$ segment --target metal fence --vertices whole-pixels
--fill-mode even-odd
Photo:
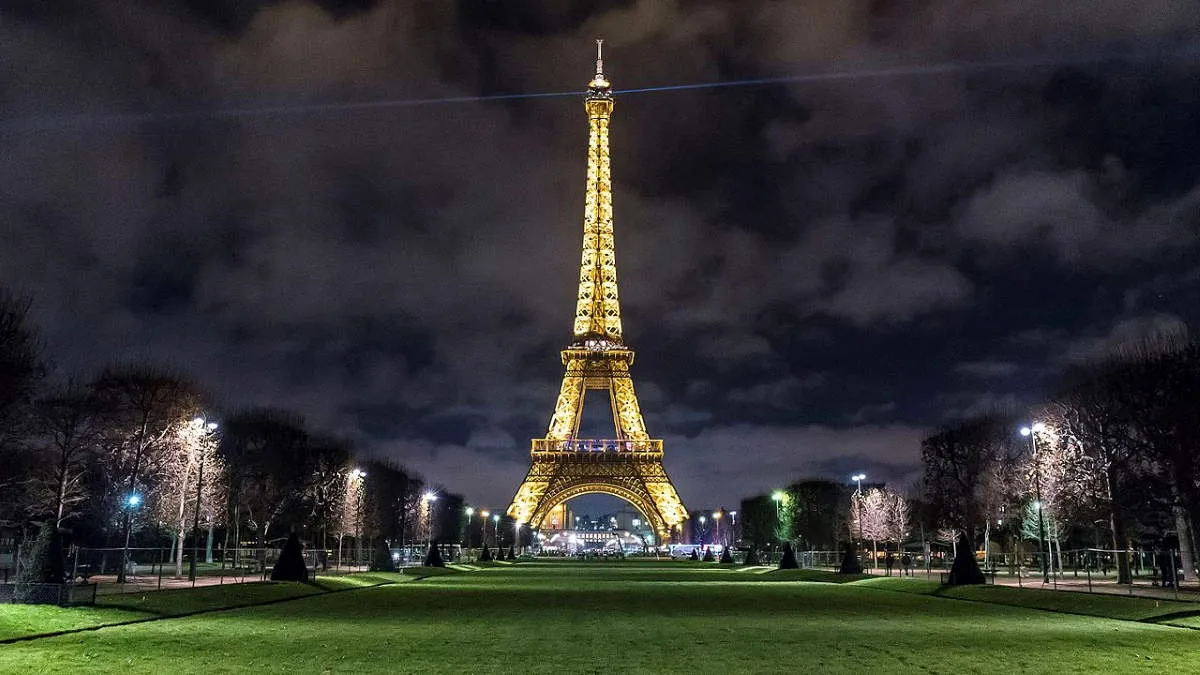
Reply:
[[[94,604],[97,588],[96,584],[86,583],[81,584],[69,583],[56,584],[44,583],[0,583],[0,603],[43,604],[51,604],[65,607]]]

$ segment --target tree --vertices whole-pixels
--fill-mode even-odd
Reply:
[[[341,519],[344,515],[346,499],[347,481],[351,468],[352,444],[346,439],[324,436],[315,436],[311,442],[313,470],[309,477],[306,496],[311,512],[309,520],[316,527],[322,549],[328,549],[328,536],[331,531],[336,535],[341,529]]]
[[[50,595],[40,591],[37,584],[62,584],[65,577],[64,564],[59,531],[52,521],[46,521],[41,524],[37,536],[22,554],[21,568],[17,577],[16,598],[19,602],[45,602]],[[53,593],[54,601],[57,602],[57,593]]]
[[[809,479],[792,484],[785,492],[792,529],[790,533],[791,538],[812,549],[836,549],[847,529],[850,494],[846,487],[836,482],[818,479]]]
[[[879,488],[872,488],[864,492],[855,494],[853,500],[854,506],[851,514],[854,530],[859,536],[872,541],[873,545],[873,554],[871,566],[874,569],[877,556],[877,541],[888,539],[891,531],[891,494]]]
[[[172,558],[175,564],[175,578],[181,577],[186,539],[197,519],[198,509],[203,510],[205,497],[212,496],[212,491],[205,495],[204,483],[211,485],[221,480],[220,466],[216,451],[217,443],[213,428],[208,427],[205,418],[193,417],[177,423],[164,452],[157,477],[153,510],[158,520],[166,525],[173,535]]]
[[[38,388],[46,373],[42,346],[36,330],[30,319],[31,302],[0,287],[0,525],[23,527],[33,515],[28,508],[34,473],[38,465],[37,459],[26,445],[30,422],[29,410]]]
[[[987,526],[991,515],[998,513],[1005,502],[1006,486],[1011,483],[1011,472],[1017,452],[1014,447],[1011,420],[998,415],[991,415],[965,421],[956,425],[943,427],[924,439],[922,443],[923,474],[922,487],[928,506],[941,516],[942,526],[954,529],[973,542]]]
[[[43,463],[41,487],[35,500],[54,520],[59,528],[76,515],[75,507],[87,499],[86,476],[94,459],[101,430],[99,411],[95,399],[84,389],[73,384],[69,384],[50,395],[37,401],[33,407],[33,425]]]
[[[88,386],[100,412],[101,429],[98,445],[102,464],[109,480],[109,504],[120,504],[143,489],[153,491],[162,472],[171,473],[179,471],[174,462],[179,456],[171,451],[178,447],[176,436],[181,423],[192,419],[202,410],[201,397],[196,387],[183,376],[165,369],[141,365],[125,365],[106,369]],[[124,582],[128,557],[128,542],[133,522],[134,508],[121,508],[124,545],[118,581]],[[171,499],[161,494],[154,495],[158,499]]]
[[[719,562],[722,564],[733,564],[734,560],[731,553],[731,547],[725,546],[721,555]]]
[[[1005,503],[1017,452],[1014,446],[1011,419],[1000,415],[989,415],[975,418],[937,430],[922,442],[923,475],[922,486],[925,498],[931,508],[941,516],[941,525],[956,532],[955,556],[951,574],[952,583],[981,583],[982,577],[975,555],[974,543],[981,534],[985,542],[989,537],[990,523]]]
[[[302,417],[293,413],[270,408],[252,408],[231,415],[223,425],[220,442],[220,453],[227,469],[229,497],[234,515],[233,526],[237,532],[243,523],[255,532],[260,546],[265,546],[273,526],[283,523],[289,526],[301,526],[305,520],[306,489],[314,467],[309,449],[310,437]]]

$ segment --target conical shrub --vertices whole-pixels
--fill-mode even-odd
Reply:
[[[784,543],[782,557],[780,561],[778,569],[796,569],[799,567],[790,541]]]
[[[507,552],[506,560],[511,561],[515,561],[517,557],[513,546],[511,544]]]
[[[722,564],[733,564],[734,560],[731,551],[731,547],[726,546],[723,551],[719,561]]]
[[[715,559],[710,548],[706,546],[704,555],[702,560],[705,562],[714,562]]]
[[[429,567],[445,567],[445,563],[440,554],[440,552],[436,543],[431,543],[426,557],[424,561],[424,566]]]
[[[756,566],[760,564],[759,556],[756,548],[751,547],[745,557],[743,565],[748,566]]]
[[[308,582],[308,570],[303,557],[303,548],[296,533],[292,532],[289,536],[272,571],[271,576],[271,581],[285,581]]]
[[[985,583],[985,578],[978,565],[973,547],[967,540],[965,535],[960,535],[957,545],[957,551],[950,572],[948,580],[948,585],[973,585]]]
[[[479,560],[481,562],[490,562],[494,560],[493,556],[490,550],[487,546],[484,546],[480,555]]]
[[[381,572],[396,572],[396,567],[395,562],[392,557],[390,548],[385,539],[375,550],[370,567],[370,571]]]
[[[701,559],[694,548],[688,555],[688,559],[694,561],[698,561]]]
[[[840,574],[862,574],[862,568],[858,558],[857,553],[853,544],[847,544],[844,549],[843,556],[838,572]]]

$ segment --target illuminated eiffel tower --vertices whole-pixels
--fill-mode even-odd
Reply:
[[[648,436],[629,372],[635,355],[623,342],[618,295],[612,205],[608,127],[614,104],[610,86],[603,73],[602,42],[597,40],[596,75],[588,85],[584,103],[589,125],[589,139],[582,254],[572,343],[560,353],[565,370],[555,409],[546,437],[531,440],[532,466],[508,509],[508,516],[536,527],[550,527],[549,515],[570,499],[584,494],[603,493],[626,500],[640,511],[661,542],[665,542],[688,516],[663,466],[663,441]],[[584,439],[578,437],[586,393],[591,390],[607,391],[613,413],[615,432],[611,439]]]

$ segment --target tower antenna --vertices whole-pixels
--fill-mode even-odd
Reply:
[[[597,39],[596,42],[597,49],[596,68],[596,79],[603,80],[603,60],[602,51],[603,39]]]

